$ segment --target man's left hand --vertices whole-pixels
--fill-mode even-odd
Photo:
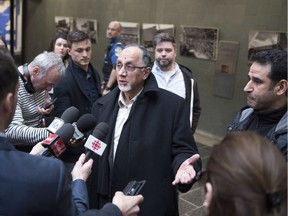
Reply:
[[[179,168],[177,172],[174,180],[172,183],[173,185],[182,184],[190,184],[196,175],[196,173],[192,165],[200,158],[200,155],[198,154],[196,154],[192,156],[184,161]]]

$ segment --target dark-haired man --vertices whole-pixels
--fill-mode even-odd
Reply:
[[[193,134],[194,134],[198,124],[201,112],[200,101],[197,83],[190,69],[184,66],[177,63],[176,60],[177,52],[175,38],[167,33],[160,33],[155,36],[153,40],[153,44],[155,51],[155,60],[154,64],[152,68],[152,72],[156,79],[159,87],[165,89],[174,93],[185,99],[186,102],[189,108],[190,116],[189,115],[190,125],[191,129]]]
[[[70,55],[69,64],[65,72],[65,76],[60,80],[59,84],[55,86],[54,91],[54,97],[58,98],[55,104],[55,116],[60,117],[64,111],[68,108],[72,106],[76,107],[79,111],[79,117],[86,113],[90,113],[93,102],[101,96],[100,83],[100,75],[92,65],[90,61],[91,61],[92,49],[91,40],[87,34],[82,31],[77,30],[70,33],[67,38],[68,42],[68,54]],[[61,157],[62,160],[73,165],[76,161],[80,154],[85,151],[84,145],[79,145],[76,147],[71,147],[66,150]]]
[[[247,95],[247,106],[241,109],[233,121],[228,127],[228,132],[248,130],[255,131],[267,138],[275,144],[287,160],[287,52],[280,50],[269,50],[256,53],[251,60],[253,61],[248,74],[249,80],[244,89],[244,91]]]

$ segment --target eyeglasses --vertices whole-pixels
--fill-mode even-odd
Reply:
[[[119,63],[117,64],[116,65],[116,69],[115,67],[116,71],[120,71],[122,68],[124,66],[125,71],[129,72],[133,72],[136,71],[134,70],[138,68],[141,69],[146,68],[146,66],[140,67],[133,66],[131,65],[123,65]]]

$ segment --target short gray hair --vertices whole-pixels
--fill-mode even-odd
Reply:
[[[65,67],[61,58],[61,57],[53,52],[43,52],[35,57],[31,63],[28,65],[32,67],[36,66],[40,67],[40,77],[48,76],[47,75],[48,71],[49,71],[54,68],[59,72],[60,76],[63,76],[65,72]]]

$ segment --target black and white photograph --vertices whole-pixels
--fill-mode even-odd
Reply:
[[[60,16],[56,16],[55,19],[56,34],[60,34],[67,35],[69,34],[69,32],[73,31],[74,23],[73,17],[66,17]]]
[[[98,40],[97,39],[97,21],[96,19],[80,18],[75,18],[75,30],[80,30],[84,32],[88,35],[90,36],[91,42],[96,44]]]
[[[181,25],[183,26],[180,26],[181,31],[180,36],[180,55],[182,56],[186,56],[201,59],[212,60],[216,60],[217,58],[218,35],[218,28],[203,27],[199,27],[185,26]]]
[[[142,26],[142,38],[144,47],[145,47],[151,52],[155,51],[154,50],[153,45],[153,39],[156,34],[161,33],[167,33],[170,35],[174,36],[175,28],[173,24],[153,24],[143,23]]]
[[[249,32],[248,53],[248,61],[250,62],[251,57],[256,54],[256,53],[264,50],[275,49],[286,50],[287,52],[287,33],[283,32],[267,31],[259,31],[253,30]]]
[[[131,44],[139,44],[140,42],[140,27],[139,23],[127,22],[120,22],[122,26],[122,35],[121,33],[123,40],[124,40],[126,45]]]

